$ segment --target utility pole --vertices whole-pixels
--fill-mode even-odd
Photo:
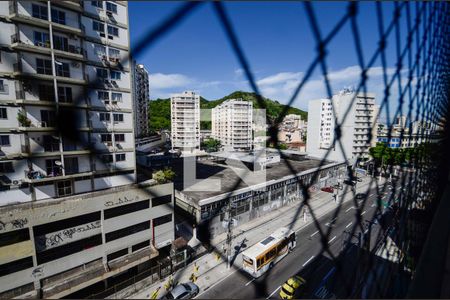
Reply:
[[[232,237],[232,227],[231,208],[231,200],[229,200],[227,204],[227,209],[225,215],[227,222],[227,234],[226,245],[227,243],[226,249],[227,265],[227,269],[230,269],[231,265],[230,266],[231,261],[230,256],[231,258]]]

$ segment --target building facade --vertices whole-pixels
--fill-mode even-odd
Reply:
[[[279,126],[278,137],[279,142],[286,144],[288,147],[292,144],[304,143],[306,133],[306,129],[307,125],[305,121],[303,121],[300,115],[290,114],[285,116],[283,120]]]
[[[149,77],[148,72],[142,64],[137,64],[133,60],[133,93],[134,97],[133,101],[134,109],[134,126],[136,139],[137,138],[148,136],[149,132],[148,131],[149,114],[148,110],[149,100]]]
[[[247,151],[252,149],[253,143],[252,129],[253,103],[251,102],[240,99],[229,99],[212,109],[212,136],[216,139],[220,141],[225,150],[230,151]]]
[[[148,186],[141,188],[135,187],[136,173],[132,94],[129,54],[128,10],[126,1],[6,1],[0,4],[0,142],[0,297],[7,298],[16,296],[61,297],[136,267],[157,255],[157,249],[173,238],[173,217],[166,205],[156,208],[153,202],[171,205],[173,185]]]
[[[183,152],[192,152],[200,148],[200,96],[194,92],[190,91],[186,91],[179,94],[175,94],[171,96],[171,134],[172,150],[177,149]]]
[[[328,160],[339,161],[346,161],[351,164],[355,163],[358,158],[367,158],[369,154],[368,149],[376,144],[378,107],[375,103],[375,95],[371,93],[363,94],[362,93],[356,94],[351,91],[345,90],[334,96],[330,99],[322,99],[310,101],[308,111],[307,139],[306,150],[311,157],[323,158],[326,154]],[[335,118],[339,122],[341,135],[340,139],[341,143],[334,142],[336,125]]]

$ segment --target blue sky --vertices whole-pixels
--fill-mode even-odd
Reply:
[[[165,36],[135,56],[138,63],[143,63],[150,73],[151,98],[167,97],[172,93],[188,90],[195,90],[208,99],[216,99],[226,95],[235,90],[251,90],[245,77],[210,3],[205,3],[200,6]],[[316,44],[303,4],[298,2],[226,2],[225,6],[256,78],[261,92],[265,96],[285,104],[316,55]],[[345,86],[357,85],[360,74],[350,23],[348,21],[341,31],[337,34],[328,47],[327,61],[333,92],[337,92]],[[132,48],[148,30],[152,30],[178,7],[184,3],[178,2],[129,2],[130,35]],[[379,37],[374,3],[360,3],[357,20],[366,64],[375,51]],[[346,12],[347,2],[319,2],[312,4],[323,36],[327,35]],[[316,68],[311,79],[296,99],[293,106],[306,109],[308,100],[327,97],[320,68]],[[369,72],[369,91],[377,93],[379,103],[383,90],[381,60],[379,58]],[[392,33],[388,38],[387,58],[390,77],[395,69],[395,37]],[[394,3],[383,3],[384,21],[385,28],[391,22]],[[406,41],[405,20],[401,26],[402,42]]]

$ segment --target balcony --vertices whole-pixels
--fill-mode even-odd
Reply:
[[[12,21],[17,22],[24,23],[29,25],[36,26],[43,28],[48,28],[51,23],[53,27],[53,29],[59,31],[64,32],[69,34],[84,35],[81,29],[66,25],[54,22],[50,22],[49,21],[18,13],[16,4],[14,4],[9,6],[10,13],[9,17]],[[60,2],[70,2],[68,1],[57,1]],[[14,3],[15,1],[10,2]]]

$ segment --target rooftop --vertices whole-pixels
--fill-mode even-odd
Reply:
[[[229,166],[213,159],[196,161],[196,179],[220,179],[220,190],[215,191],[211,188],[199,191],[185,191],[187,187],[183,187],[184,174],[183,169],[183,161],[179,162],[172,165],[173,169],[177,175],[174,181],[174,189],[186,196],[191,201],[198,205],[200,200],[201,200],[231,192],[235,190],[241,189],[249,187],[246,183],[242,181],[238,183],[239,177]],[[292,175],[292,173],[287,164],[290,163],[296,174],[320,166],[320,160],[307,158],[304,158],[300,160],[294,160],[282,158],[279,163],[268,165],[266,171],[266,182],[278,180],[284,177]],[[332,163],[330,162],[325,162],[325,165]]]

